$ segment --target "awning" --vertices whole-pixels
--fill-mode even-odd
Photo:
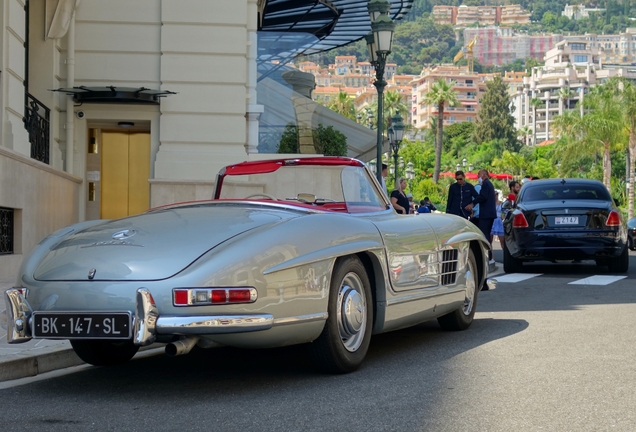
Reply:
[[[472,106],[479,104],[478,103],[477,101],[461,101],[462,106],[463,105],[467,105]]]
[[[177,93],[165,90],[154,90],[143,87],[136,88],[134,87],[121,87],[115,86],[93,87],[80,86],[71,88],[62,88],[51,90],[64,93],[73,96],[73,100],[78,103],[90,102],[95,103],[116,103],[139,104],[159,104],[159,98]]]
[[[264,0],[259,16],[259,34],[258,55],[259,61],[281,60],[302,54],[307,55],[329,50],[359,40],[371,31],[370,19],[367,7],[370,0]],[[414,0],[388,0],[391,4],[389,15],[394,21],[399,20],[410,10]]]

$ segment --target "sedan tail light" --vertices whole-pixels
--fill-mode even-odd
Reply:
[[[620,226],[620,216],[618,212],[614,210],[612,210],[609,214],[606,222],[606,226]]]
[[[212,305],[233,304],[252,303],[256,301],[257,297],[257,292],[255,288],[249,287],[240,287],[236,288],[179,288],[173,289],[173,302],[174,306],[195,306]]]
[[[523,213],[522,212],[518,212],[513,216],[512,225],[513,228],[527,228],[529,225]]]

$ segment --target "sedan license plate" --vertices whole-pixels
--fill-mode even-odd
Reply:
[[[52,312],[33,312],[32,330],[33,338],[40,338],[79,339],[130,339],[132,334],[131,327],[131,317],[129,312],[80,313]]]
[[[555,224],[558,225],[578,225],[579,221],[579,220],[578,216],[571,216],[567,217],[555,217]]]

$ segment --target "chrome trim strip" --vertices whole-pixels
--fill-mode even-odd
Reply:
[[[323,312],[325,313],[310,314],[298,316],[282,318],[275,319],[273,323],[274,326],[281,326],[293,324],[298,324],[317,321],[325,321],[328,317],[328,312]]]
[[[156,322],[159,315],[151,294],[149,290],[145,288],[138,288],[136,295],[136,305],[134,315],[133,330],[134,344],[143,346],[152,344],[156,338]]]
[[[440,295],[440,293],[436,291],[432,292],[431,289],[427,289],[426,292],[421,293],[417,293],[392,299],[387,300],[387,307],[409,302],[421,300],[430,297],[436,297]],[[450,294],[461,291],[464,291],[464,288],[446,292],[445,294]],[[447,286],[443,287],[446,288]]]
[[[256,314],[252,315],[222,315],[200,316],[159,316],[156,322],[156,334],[202,335],[217,334],[236,333],[266,330],[271,328],[274,320],[272,314]]]
[[[24,297],[19,290],[13,288],[5,291],[5,299],[7,319],[7,332],[6,336],[8,344],[14,344],[27,342],[32,339],[30,325],[29,321],[32,314],[32,309]]]

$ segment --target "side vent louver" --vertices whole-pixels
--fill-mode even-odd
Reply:
[[[454,249],[450,250],[444,250],[442,254],[441,271],[441,285],[450,285],[455,284],[456,280],[457,273],[458,259],[458,250]]]

